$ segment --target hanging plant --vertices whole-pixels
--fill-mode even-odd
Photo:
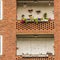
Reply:
[[[36,13],[39,14],[42,12],[39,10],[37,10]]]
[[[47,13],[43,13],[45,14],[43,16],[45,20],[47,17]]]
[[[28,10],[29,13],[32,13],[33,11],[33,9]]]

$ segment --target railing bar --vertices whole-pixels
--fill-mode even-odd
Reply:
[[[19,56],[15,58],[17,59],[15,60],[54,60],[54,57],[53,56],[49,58],[47,57],[37,57],[33,58],[35,57],[29,58],[20,58]]]

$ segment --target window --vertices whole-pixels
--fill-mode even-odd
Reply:
[[[0,35],[0,55],[2,55],[2,35]]]
[[[0,0],[0,21],[2,18],[2,0]]]

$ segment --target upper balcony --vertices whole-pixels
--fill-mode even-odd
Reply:
[[[53,0],[36,0],[38,1],[32,0],[28,0],[30,1],[24,0],[17,0],[17,17],[16,26],[17,34],[54,34],[54,4]]]

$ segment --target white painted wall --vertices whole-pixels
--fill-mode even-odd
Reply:
[[[17,9],[17,19],[20,20],[21,19],[21,15],[24,14],[26,18],[29,18],[28,15],[33,15],[34,18],[39,17],[41,17],[42,18],[44,13],[46,12],[48,14],[48,18],[54,19],[54,12],[53,14],[54,9],[54,5],[53,4],[50,6],[49,7],[48,3],[41,3],[39,4],[30,4],[25,7],[23,7],[23,5],[18,4]],[[36,10],[40,10],[41,12],[39,15],[36,13]],[[33,9],[33,12],[31,13],[28,12],[29,9]]]
[[[54,46],[53,48],[54,44],[54,39],[52,38],[18,38],[17,41],[17,47],[18,47],[17,51],[17,55],[22,55],[22,53],[27,54],[27,53],[30,54],[42,54],[40,53],[45,54],[48,52],[55,54],[54,53]]]

